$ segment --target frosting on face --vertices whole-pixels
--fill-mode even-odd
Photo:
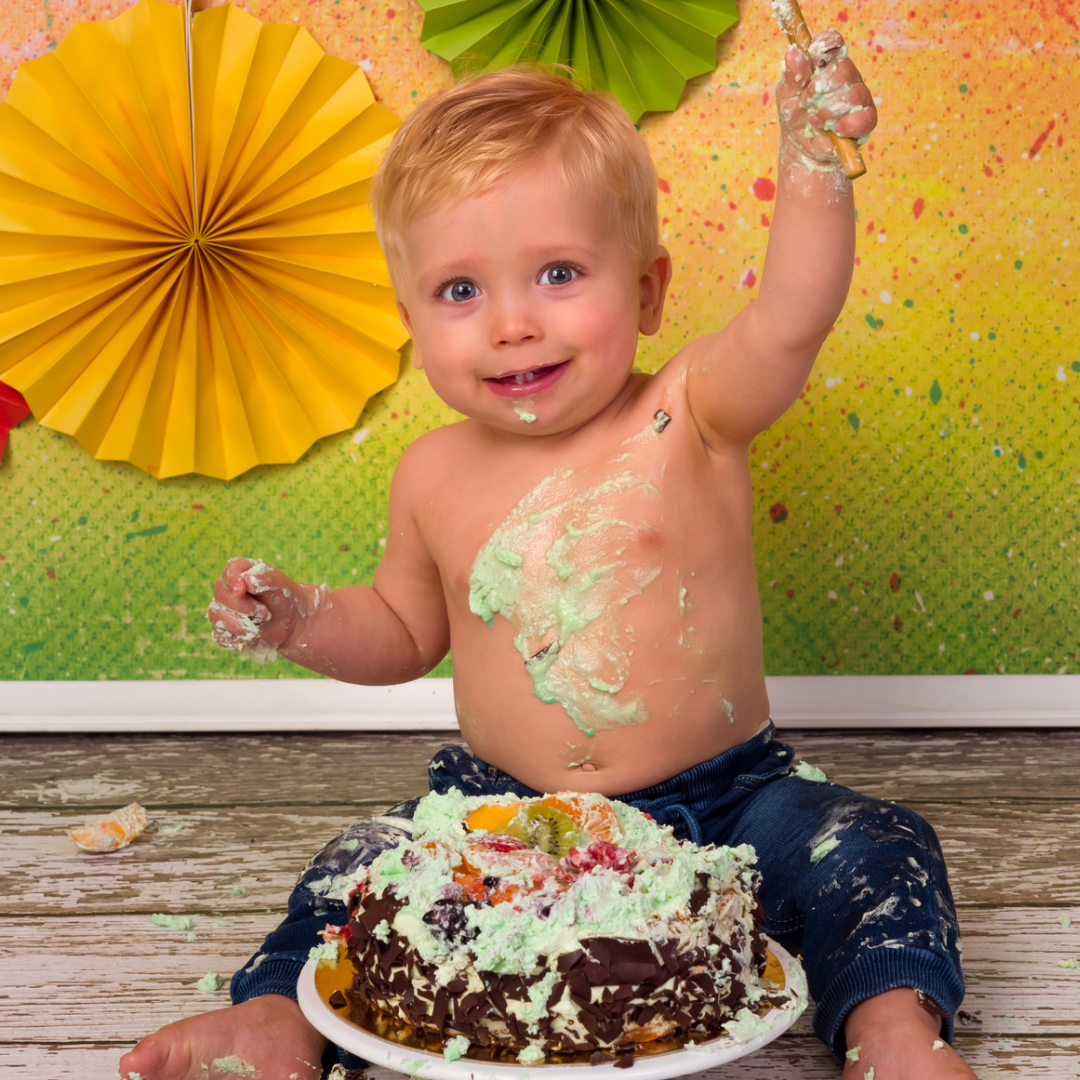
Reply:
[[[618,460],[622,470],[585,487],[573,470],[559,470],[544,479],[519,502],[476,557],[470,576],[470,609],[491,625],[497,614],[509,620],[517,630],[514,642],[541,701],[559,704],[585,735],[648,720],[641,696],[625,690],[631,667],[633,632],[623,619],[623,607],[657,578],[661,570],[660,520],[662,495],[656,485],[628,466],[634,454],[622,454]]]

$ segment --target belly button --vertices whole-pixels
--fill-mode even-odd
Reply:
[[[590,762],[586,762],[581,764],[580,769],[583,771],[596,771],[597,767],[594,763]]]

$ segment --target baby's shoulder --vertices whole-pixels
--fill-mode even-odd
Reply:
[[[454,423],[435,427],[417,437],[404,449],[395,469],[395,475],[417,471],[427,471],[436,466],[449,453],[454,455],[461,453],[461,423]]]
[[[470,429],[477,425],[467,420],[437,427],[417,437],[403,452],[394,470],[394,486],[405,491],[428,491],[442,486],[455,476],[459,477],[470,470],[481,455],[476,433]]]

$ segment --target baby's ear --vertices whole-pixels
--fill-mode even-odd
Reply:
[[[640,279],[640,307],[639,332],[648,335],[654,334],[661,328],[663,311],[667,289],[672,277],[672,264],[670,254],[663,245],[657,247],[656,251],[644,270]]]
[[[395,299],[395,303],[402,322],[410,336],[413,346],[413,367],[418,370],[423,370],[423,362],[413,328],[412,322],[407,309],[399,299]]]

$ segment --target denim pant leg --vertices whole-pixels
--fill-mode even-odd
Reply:
[[[711,840],[726,844],[753,843],[762,877],[760,897],[766,916],[766,932],[791,952],[802,952],[811,993],[816,1001],[813,1029],[839,1060],[846,1049],[842,1023],[854,1004],[898,986],[920,989],[949,1015],[942,1032],[951,1041],[952,1019],[964,996],[955,910],[940,845],[931,826],[908,808],[873,799],[837,785],[807,780],[791,774],[770,780],[744,775],[736,781],[750,795],[728,814]]]
[[[836,785],[794,776],[792,748],[774,739],[772,724],[757,736],[662,783],[621,797],[675,830],[676,838],[726,845],[751,844],[757,851],[766,933],[791,953],[802,953],[810,990],[817,1003],[813,1024],[815,1031],[841,1062],[845,1046],[842,1021],[858,1002],[893,988],[909,986],[923,991],[952,1017],[963,997],[956,918],[940,846],[930,825],[906,808],[870,798]],[[951,1039],[952,1019],[944,1025],[943,1034]]]
[[[414,798],[392,808],[382,815],[355,823],[343,832],[312,857],[290,894],[286,919],[267,935],[261,947],[243,968],[234,974],[230,987],[231,1002],[237,1004],[265,994],[278,993],[296,1000],[298,979],[311,948],[322,943],[319,933],[329,924],[344,925],[347,920],[346,905],[325,895],[335,877],[353,873],[362,865],[370,864],[378,855],[412,836],[412,817],[419,799]],[[364,1062],[340,1048],[335,1048],[338,1060],[347,1068],[364,1068]]]

